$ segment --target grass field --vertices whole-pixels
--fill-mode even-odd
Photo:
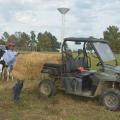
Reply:
[[[106,110],[103,106],[99,105],[99,104],[96,99],[91,99],[80,97],[68,95],[65,95],[64,92],[60,91],[58,91],[56,96],[51,98],[49,98],[39,97],[37,90],[37,87],[40,80],[38,79],[34,79],[36,80],[26,80],[24,86],[24,88],[22,93],[21,100],[20,99],[19,103],[14,103],[12,99],[12,88],[15,82],[16,81],[0,82],[0,120],[119,120],[120,118],[120,113],[119,111],[115,112],[113,112]]]

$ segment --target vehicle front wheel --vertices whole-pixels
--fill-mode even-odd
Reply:
[[[112,90],[105,91],[102,96],[102,101],[104,106],[108,109],[112,111],[115,111],[119,109],[120,107],[120,91],[115,89],[114,90],[110,89]]]
[[[54,81],[48,80],[42,80],[39,85],[39,94],[43,96],[50,97],[51,96],[55,96],[56,94],[56,90]]]

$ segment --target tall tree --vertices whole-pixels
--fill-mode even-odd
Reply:
[[[39,41],[40,41],[43,34],[40,32],[39,34],[38,32],[37,39]]]
[[[28,46],[30,38],[30,36],[24,32],[23,31],[21,38],[21,42],[25,43],[24,44],[24,46]]]
[[[57,40],[55,36],[54,36],[49,32],[46,31],[44,34],[45,34],[50,38],[52,45],[52,51],[55,51],[60,48],[60,44]]]
[[[6,43],[1,37],[0,41],[0,45],[5,45]]]
[[[43,34],[39,43],[40,45],[40,49],[44,51],[50,51],[52,47],[52,43],[50,39],[47,35]]]
[[[13,34],[9,36],[7,41],[10,42],[17,42],[17,36],[16,38],[15,34]]]
[[[7,41],[8,37],[9,39],[9,34],[6,32],[4,32],[3,35],[4,40]]]
[[[37,40],[38,38],[38,46],[41,48],[39,49],[45,50],[56,51],[60,48],[60,44],[57,40],[55,36],[54,36],[49,32],[45,31],[47,32],[42,33],[38,33]]]
[[[31,50],[35,49],[33,48],[36,47],[37,44],[35,32],[33,31],[31,31],[30,34],[31,34],[31,38],[29,42],[30,47],[31,45]]]
[[[110,45],[114,51],[120,51],[120,32],[118,27],[116,26],[109,26],[105,32],[104,30],[104,39],[109,41]]]
[[[42,34],[43,35],[40,31],[37,36],[37,42],[38,40],[37,47],[40,52],[40,42],[42,38]]]
[[[0,44],[5,45],[9,37],[9,34],[6,32],[5,31],[1,37],[0,42]]]
[[[22,48],[26,48],[28,46],[30,38],[29,35],[24,32],[16,32],[15,35],[17,39],[17,46]]]

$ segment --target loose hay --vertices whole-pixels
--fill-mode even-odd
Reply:
[[[15,79],[24,80],[31,80],[38,79],[40,76],[41,70],[44,64],[47,63],[56,63],[56,64],[61,62],[60,57],[60,55],[59,54],[41,53],[34,52],[32,53],[26,54],[18,56],[17,60],[16,61],[16,65],[15,63],[14,69],[12,73],[12,74]]]

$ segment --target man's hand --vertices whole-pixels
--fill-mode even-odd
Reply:
[[[84,67],[80,67],[77,69],[81,72],[86,72],[87,71]]]
[[[17,56],[21,53],[18,52],[14,52],[15,56]]]

